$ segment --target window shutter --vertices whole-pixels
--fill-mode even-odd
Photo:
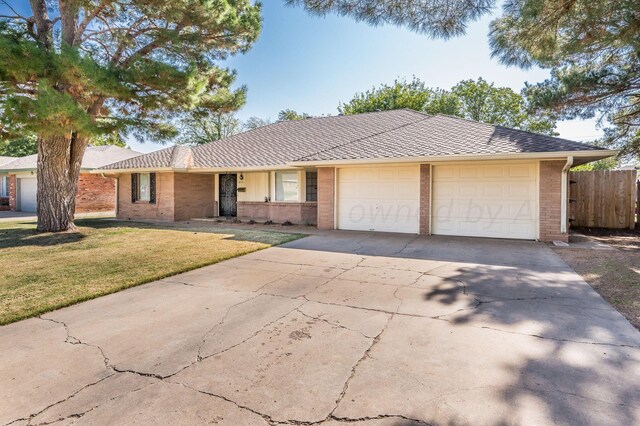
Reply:
[[[156,173],[150,173],[150,201],[148,201],[152,204],[156,204]]]
[[[131,173],[131,202],[134,203],[137,201],[138,185],[138,175],[137,173],[133,173],[132,175]]]

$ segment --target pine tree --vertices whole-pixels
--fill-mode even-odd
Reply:
[[[30,0],[30,12],[22,14],[17,5],[6,15],[0,17],[0,134],[5,140],[32,133],[37,135],[38,155],[38,231],[63,231],[72,229],[80,165],[86,147],[93,137],[117,132],[155,138],[175,136],[175,130],[168,124],[175,115],[196,108],[231,110],[238,109],[241,98],[229,88],[236,74],[232,71],[216,66],[216,62],[233,53],[246,51],[256,39],[261,29],[260,7],[248,0],[63,0]]]

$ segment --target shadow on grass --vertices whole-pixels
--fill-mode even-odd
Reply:
[[[32,246],[51,246],[78,242],[84,239],[86,236],[78,232],[52,233],[38,233],[35,228],[28,223],[20,223],[14,228],[0,228],[0,249],[5,248]]]
[[[253,242],[271,245],[278,245],[304,237],[304,234],[296,233],[288,233],[264,230],[252,230],[217,228],[210,228],[181,223],[171,223],[163,224],[139,222],[118,221],[111,219],[93,218],[95,219],[79,219],[74,222],[80,228],[88,228],[96,230],[119,229],[162,230],[177,231],[193,233],[208,233],[222,235],[225,240]],[[40,233],[35,230],[35,222],[24,222],[13,222],[0,228],[0,248],[24,247],[33,246],[39,247],[60,245],[79,242],[87,237],[81,230],[77,232],[47,233]]]

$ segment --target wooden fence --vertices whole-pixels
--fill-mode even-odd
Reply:
[[[570,172],[569,176],[570,182],[570,210],[571,226],[619,229],[623,228],[634,229],[636,219],[636,203],[638,191],[637,175],[635,170],[622,170],[620,171],[590,171]]]

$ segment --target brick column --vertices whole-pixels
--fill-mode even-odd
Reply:
[[[317,229],[328,230],[335,228],[334,218],[335,206],[335,175],[336,171],[334,167],[321,167],[317,169],[318,173],[317,204]]]
[[[16,211],[17,203],[17,193],[16,195],[17,187],[17,183],[16,176],[15,174],[13,175],[9,175],[9,206],[11,211]]]
[[[562,160],[540,161],[539,192],[539,217],[540,241],[568,241],[568,233],[561,234],[561,188],[562,170],[566,162]]]
[[[431,164],[420,164],[420,197],[419,210],[420,228],[419,233],[422,235],[430,235],[429,220],[431,212],[430,199],[430,194],[431,190],[430,186]]]

